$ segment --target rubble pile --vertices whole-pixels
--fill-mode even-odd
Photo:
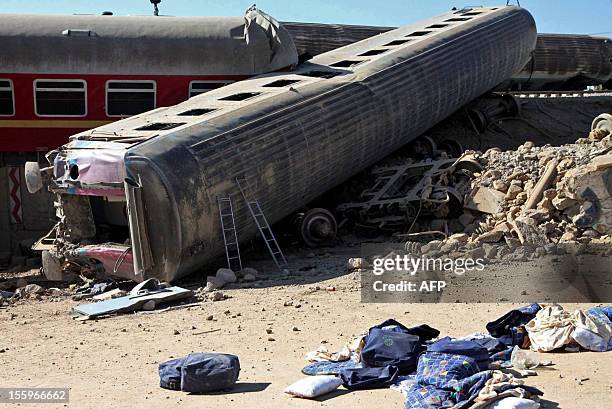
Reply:
[[[587,138],[581,138],[574,143],[556,147],[548,145],[537,147],[531,142],[526,142],[516,150],[503,152],[495,147],[484,152],[467,151],[464,155],[483,165],[483,171],[475,173],[466,194],[464,204],[465,212],[457,219],[464,232],[452,235],[445,240],[432,242],[423,251],[444,249],[445,245],[453,242],[473,248],[478,244],[505,243],[505,251],[498,247],[498,258],[521,246],[534,246],[536,255],[549,254],[572,245],[579,248],[600,244],[606,255],[612,254],[612,205],[610,177],[612,170],[612,136],[608,127],[594,128]]]

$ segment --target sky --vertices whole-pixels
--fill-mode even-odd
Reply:
[[[281,21],[292,21],[386,26],[398,26],[411,23],[446,12],[454,6],[461,8],[467,5],[494,5],[505,4],[504,0],[492,1],[464,2],[437,0],[305,0],[300,1],[280,0],[258,0],[257,7]],[[539,33],[562,33],[602,35],[612,37],[612,0],[521,0],[520,5],[530,11],[535,17]],[[148,0],[15,0],[1,0],[0,5],[0,13],[37,13],[70,14],[76,13],[97,14],[103,11],[110,11],[120,15],[141,15],[152,14],[152,6]],[[162,0],[160,7],[160,14],[194,16],[229,16],[242,15],[254,0]]]

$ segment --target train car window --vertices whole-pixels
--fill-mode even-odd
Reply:
[[[210,81],[191,81],[189,87],[189,98],[224,86],[229,84],[234,81],[212,80]]]
[[[13,116],[15,113],[14,94],[13,90],[12,81],[0,79],[0,116]]]
[[[84,116],[87,114],[86,93],[86,82],[82,80],[47,79],[43,80],[34,80],[35,106],[35,111],[37,116]]]
[[[154,109],[156,106],[156,85],[155,81],[126,81],[112,80],[106,82],[106,112],[107,116],[130,116],[138,114]]]

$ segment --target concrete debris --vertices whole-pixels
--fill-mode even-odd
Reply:
[[[429,255],[450,254],[456,251],[474,252],[472,246],[480,244],[484,250],[477,255],[489,258],[501,258],[508,255],[514,260],[524,260],[548,254],[581,253],[590,245],[608,247],[612,242],[612,152],[612,142],[610,132],[599,122],[601,128],[594,128],[588,138],[582,138],[570,145],[537,147],[533,142],[526,142],[515,150],[488,149],[485,153],[469,151],[464,154],[482,166],[482,171],[473,173],[467,186],[456,190],[464,193],[463,203],[466,211],[455,219],[447,220],[444,226],[453,228],[444,233],[461,232],[450,236],[442,241],[432,241],[421,246],[420,253]],[[485,247],[482,243],[491,244],[500,243],[495,250],[489,246]],[[414,247],[414,242],[407,242],[405,249]],[[434,224],[432,219],[429,228]]]
[[[233,283],[237,281],[237,279],[236,275],[232,270],[225,268],[221,268],[217,270],[216,276],[217,278],[225,283]]]
[[[246,276],[251,276],[255,278],[257,277],[259,273],[256,269],[248,267],[244,267],[240,272],[239,276],[245,281],[250,281],[245,279]]]
[[[479,186],[474,189],[467,199],[464,206],[468,209],[474,210],[485,213],[494,214],[502,212],[505,199],[510,195],[510,188],[506,187],[504,190]]]
[[[359,269],[365,269],[369,267],[368,263],[365,259],[361,258],[349,258],[347,263],[347,267],[349,271],[351,271]]]

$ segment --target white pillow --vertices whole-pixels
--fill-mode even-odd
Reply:
[[[287,387],[284,392],[293,396],[304,398],[315,398],[330,392],[338,388],[342,383],[341,379],[332,375],[321,375],[319,376],[311,376],[300,380]]]
[[[489,407],[492,409],[540,409],[540,404],[532,400],[516,397],[507,397],[496,402]]]

